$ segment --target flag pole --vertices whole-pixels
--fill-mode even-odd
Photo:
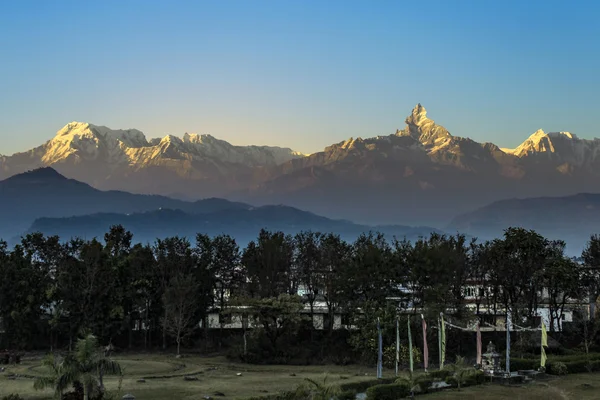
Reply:
[[[412,375],[413,369],[413,358],[412,339],[410,323],[410,317],[409,315],[407,320],[408,334],[408,340],[409,344],[408,348],[409,354],[409,367],[411,375]]]
[[[440,312],[439,323],[439,334],[440,366],[440,370],[444,369],[445,357],[446,342],[445,333],[445,327],[443,314],[444,313]]]
[[[380,325],[380,320],[378,316],[377,320],[378,342],[378,352],[377,373],[377,378],[380,379],[382,378],[382,335]]]
[[[443,369],[442,352],[442,347],[441,343],[442,339],[442,334],[441,329],[440,318],[438,316],[438,347],[439,365],[439,369],[442,370]]]
[[[509,377],[510,375],[510,337],[511,319],[511,315],[510,310],[511,309],[507,308],[506,324],[506,373]]]
[[[428,369],[428,354],[427,333],[427,325],[423,314],[421,314],[422,321],[423,339],[423,353],[424,369],[426,373]]]
[[[399,360],[400,348],[400,344],[399,323],[399,318],[397,315],[396,320],[396,356],[395,371],[395,375],[398,376]]]

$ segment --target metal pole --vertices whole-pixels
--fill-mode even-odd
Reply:
[[[377,321],[378,339],[378,353],[377,374],[377,378],[380,379],[382,378],[382,335],[380,325],[380,320],[378,317]]]
[[[506,372],[509,377],[510,375],[510,338],[511,318],[510,311],[507,307],[506,325],[505,323],[506,329]]]
[[[399,324],[399,319],[397,315],[396,322],[396,356],[395,371],[395,375],[398,376],[399,361],[400,347],[400,343]]]

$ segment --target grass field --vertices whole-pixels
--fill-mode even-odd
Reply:
[[[232,363],[221,357],[203,357],[193,356],[177,359],[171,356],[157,355],[129,355],[116,357],[124,369],[124,377],[119,398],[126,393],[133,393],[138,400],[148,400],[169,399],[178,400],[199,399],[206,395],[214,397],[217,392],[226,395],[220,399],[240,399],[294,389],[308,378],[321,381],[327,373],[329,383],[349,382],[374,378],[374,370],[358,366],[256,366]],[[425,399],[471,399],[476,400],[508,399],[512,400],[525,399],[563,400],[568,399],[577,400],[600,399],[600,374],[581,374],[556,378],[521,386],[510,386],[488,385],[457,390],[451,390],[420,396]],[[16,392],[26,399],[52,399],[52,391],[40,392],[33,389],[33,376],[45,375],[45,370],[39,365],[39,359],[24,359],[22,364],[10,367],[0,375],[0,397]],[[106,382],[107,390],[116,391],[119,381],[111,376]],[[15,380],[6,379],[9,373],[23,375]],[[199,380],[191,381],[183,380],[185,375],[195,376]],[[136,382],[140,379],[145,379],[145,383]],[[392,376],[392,371],[387,371],[388,376]]]

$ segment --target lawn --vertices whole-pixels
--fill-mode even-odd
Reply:
[[[214,397],[216,391],[226,395],[220,399],[241,399],[294,389],[308,378],[322,381],[326,373],[328,382],[334,383],[349,382],[374,378],[376,370],[358,366],[256,366],[229,362],[223,357],[205,357],[191,356],[177,359],[172,356],[156,355],[114,356],[124,369],[121,394],[132,393],[138,399],[169,399],[178,400],[197,399],[207,395]],[[34,390],[32,376],[44,375],[45,371],[40,365],[40,358],[26,359],[19,366],[9,366],[7,370],[0,375],[0,397],[16,392],[26,399],[52,399],[52,391],[41,392]],[[118,386],[118,379],[109,376],[105,381],[108,390],[116,390]],[[10,373],[27,376],[10,380],[5,376]],[[184,381],[185,374],[197,377],[196,381]],[[137,382],[141,378],[145,379],[144,383]]]
[[[178,359],[171,356],[157,355],[121,355],[116,358],[124,368],[124,377],[119,398],[126,393],[133,393],[138,400],[170,399],[177,400],[199,399],[207,395],[214,398],[217,392],[225,395],[221,399],[240,399],[294,389],[308,378],[321,381],[327,373],[329,383],[349,382],[374,378],[374,369],[356,366],[257,366],[228,362],[225,358],[191,356]],[[600,374],[579,374],[558,378],[554,378],[522,386],[511,386],[489,385],[467,388],[460,391],[455,389],[421,396],[424,400],[448,399],[481,400],[509,399],[513,400],[600,399]],[[23,359],[22,365],[10,367],[0,375],[0,397],[12,393],[19,393],[24,399],[52,399],[52,391],[41,392],[33,390],[33,376],[43,375],[45,371],[39,364],[39,358]],[[107,390],[116,391],[119,382],[115,377],[107,379]],[[6,379],[9,373],[25,375],[14,380]],[[184,380],[185,375],[196,376],[199,380],[189,381]],[[386,371],[386,375],[391,376],[393,371]],[[139,379],[145,379],[144,383],[138,382]]]

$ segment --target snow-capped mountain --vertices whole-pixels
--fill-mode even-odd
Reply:
[[[577,136],[569,132],[551,132],[547,133],[540,129],[534,133],[520,145],[514,149],[503,149],[506,153],[515,155],[521,159],[529,159],[538,162],[551,161],[562,164],[566,164],[570,167],[587,168],[587,169],[594,168],[600,159],[600,139],[587,140],[578,138]]]
[[[430,118],[422,104],[417,104],[405,121],[405,126],[386,135],[367,138],[351,138],[329,146],[322,151],[309,155],[300,154],[289,149],[263,146],[235,146],[208,135],[188,134],[149,140],[138,130],[116,130],[84,123],[69,123],[49,142],[28,152],[0,158],[0,178],[38,167],[50,165],[64,175],[87,183],[99,189],[119,189],[131,192],[159,194],[183,198],[222,197],[259,204],[286,204],[331,217],[344,218],[367,224],[391,223],[445,225],[453,216],[501,199],[514,197],[571,195],[581,192],[600,192],[600,139],[584,140],[568,132],[548,133],[538,130],[515,149],[503,149],[492,143],[479,143],[471,139],[454,135]]]
[[[104,126],[98,126],[87,123],[77,122],[71,122],[58,131],[55,137],[44,145],[44,153],[40,161],[47,165],[69,161],[70,157],[79,162],[87,160],[104,161],[114,166],[123,163],[134,166],[142,167],[149,162],[162,158],[211,159],[216,159],[221,162],[250,166],[267,165],[276,165],[304,155],[286,148],[263,146],[235,146],[225,141],[217,139],[207,134],[202,135],[185,133],[182,139],[172,135],[168,135],[161,139],[155,139],[148,141],[143,133],[137,129],[119,130],[113,130]]]
[[[419,103],[405,120],[406,126],[390,135],[373,137],[369,139],[353,138],[328,147],[323,151],[304,158],[289,161],[271,169],[268,179],[251,189],[239,194],[238,198],[257,203],[280,202],[333,216],[380,223],[401,221],[405,223],[434,225],[448,221],[452,216],[500,199],[518,196],[570,195],[583,191],[600,191],[600,169],[596,168],[600,146],[600,140],[582,140],[571,134],[548,134],[538,131],[515,150],[502,149],[493,143],[479,143],[467,138],[452,135],[448,130],[428,117],[426,109]]]
[[[29,170],[45,166],[52,166],[67,176],[84,181],[102,189],[126,189],[144,193],[177,193],[186,194],[185,185],[180,181],[188,179],[203,181],[206,188],[190,194],[204,197],[219,194],[218,186],[228,187],[236,177],[247,175],[248,169],[273,166],[305,155],[286,148],[263,146],[236,146],[208,135],[184,134],[182,138],[170,135],[157,139],[147,140],[142,132],[136,129],[116,130],[83,122],[71,122],[56,133],[55,137],[43,145],[29,151],[0,159],[0,179]]]

